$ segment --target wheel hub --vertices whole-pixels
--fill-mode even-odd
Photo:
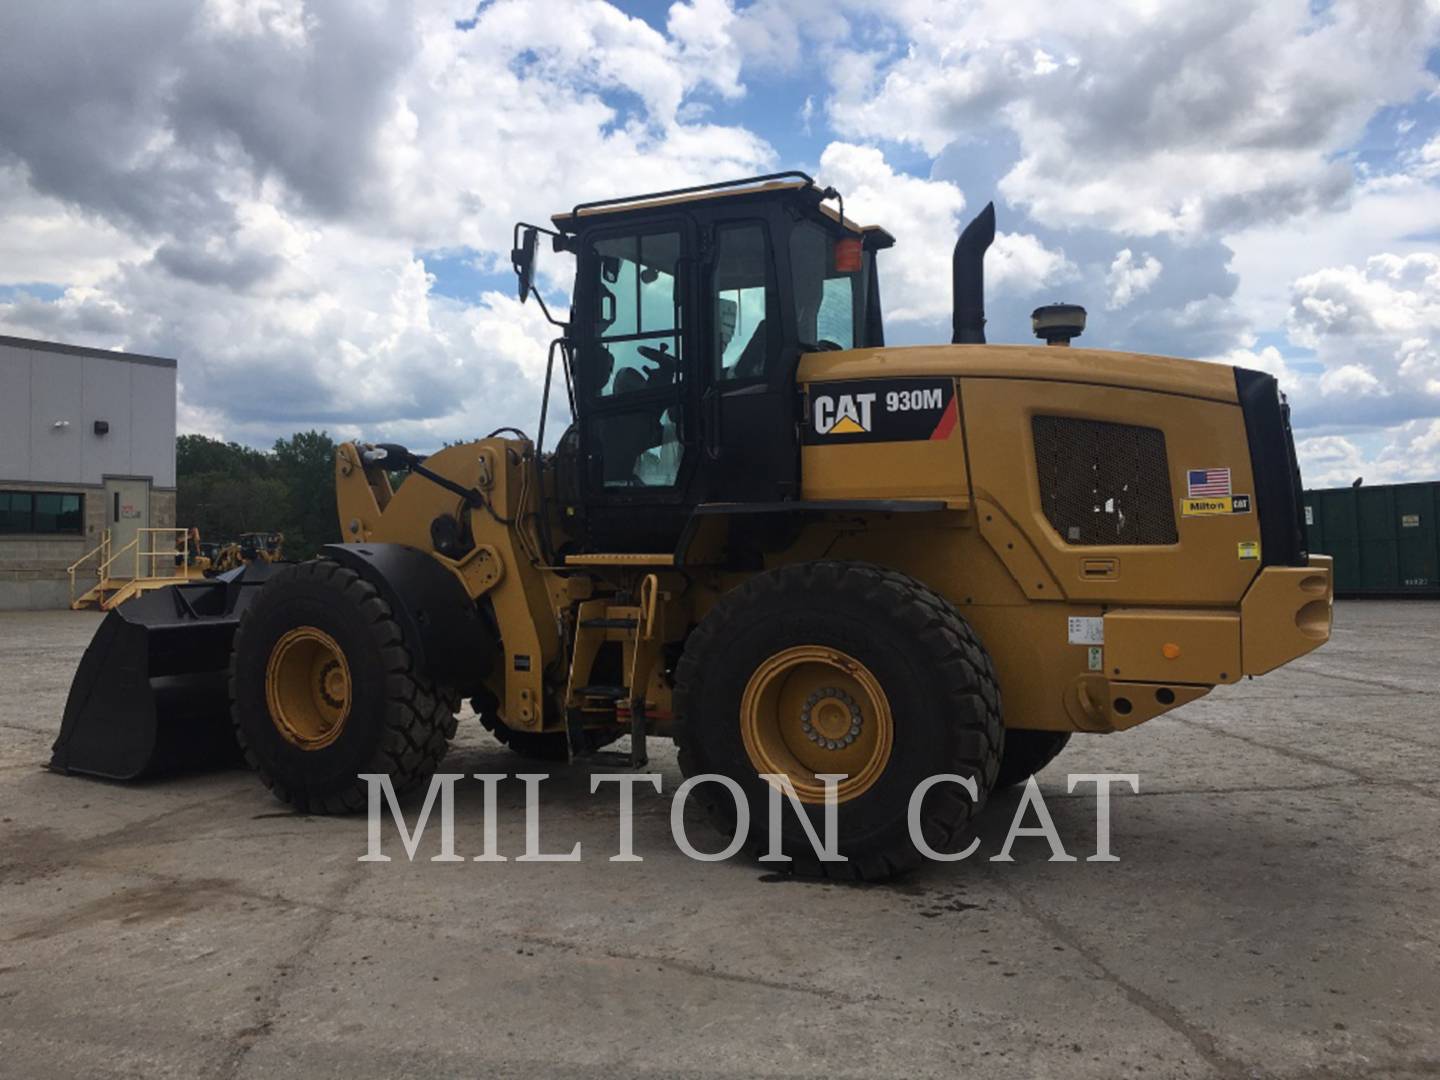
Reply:
[[[860,707],[846,691],[838,687],[828,686],[813,691],[805,702],[801,712],[801,729],[811,741],[828,750],[835,751],[850,746],[860,735],[864,723]]]
[[[802,802],[823,803],[826,789],[820,775],[843,775],[836,787],[836,798],[842,802],[858,797],[874,784],[888,764],[893,744],[893,721],[886,693],[863,662],[827,646],[801,645],[780,650],[757,667],[749,680],[741,699],[742,736],[749,759],[758,773],[786,775]]]
[[[291,744],[308,751],[318,750],[330,745],[339,737],[349,716],[352,700],[351,674],[345,654],[333,637],[316,627],[302,626],[285,632],[272,648],[266,671],[266,698],[270,717],[278,733]]]

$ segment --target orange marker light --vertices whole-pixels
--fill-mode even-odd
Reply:
[[[1173,660],[1178,658],[1181,654],[1181,650],[1179,645],[1174,643],[1167,643],[1162,646],[1161,653],[1167,659]]]
[[[836,242],[834,250],[835,264],[835,270],[842,273],[857,272],[862,268],[863,242],[857,238],[842,238]]]

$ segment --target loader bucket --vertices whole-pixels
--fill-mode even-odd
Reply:
[[[255,563],[210,580],[177,585],[139,595],[109,612],[83,656],[74,677],[50,765],[54,770],[124,780],[238,764],[241,758],[231,727],[227,678],[232,639],[241,614],[277,566]]]

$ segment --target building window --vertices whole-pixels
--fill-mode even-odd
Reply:
[[[0,491],[0,534],[65,534],[84,535],[84,495],[76,493],[16,491]]]

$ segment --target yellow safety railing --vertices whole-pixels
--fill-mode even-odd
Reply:
[[[188,530],[184,528],[137,528],[134,579],[152,579],[182,577],[187,575],[191,557]],[[160,557],[169,560],[162,572],[157,572],[157,561]],[[169,547],[156,547],[157,543],[162,544],[168,539]],[[146,541],[148,546],[142,548],[141,541]],[[147,573],[140,573],[143,565]]]
[[[107,565],[110,560],[111,532],[105,529],[102,533],[101,542],[94,548],[87,552],[67,568],[70,584],[70,591],[72,603],[77,597],[76,574],[84,564],[92,559],[96,559],[95,569],[97,582],[103,580],[102,566]]]
[[[134,539],[110,555],[100,566],[101,580],[112,579],[111,567],[128,553],[133,557],[133,573],[128,577],[141,580],[187,576],[191,559],[189,530],[184,528],[138,528]],[[163,573],[156,573],[156,560],[160,558],[172,560]],[[155,547],[163,536],[172,541],[169,547]],[[142,564],[149,572],[142,573]],[[148,545],[142,547],[142,540]]]
[[[135,537],[117,550],[113,548],[113,537],[107,530],[99,546],[84,556],[69,568],[73,608],[95,600],[104,610],[144,591],[191,579],[191,570],[200,554],[192,542],[192,531],[185,528],[137,528]],[[95,584],[82,591],[77,587],[76,574],[90,559],[97,559]]]
[[[110,571],[111,566],[128,552],[138,552],[139,535],[123,546],[118,551],[114,551],[99,565],[98,574],[102,582],[112,578]],[[136,572],[134,576],[138,576],[138,558],[136,564]]]

